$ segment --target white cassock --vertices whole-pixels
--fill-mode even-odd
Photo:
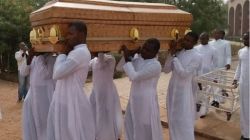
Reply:
[[[201,58],[201,67],[200,74],[204,74],[210,72],[215,69],[217,62],[217,58],[216,53],[214,48],[209,45],[210,44],[204,45],[201,44],[197,46],[194,49],[200,54]],[[203,95],[198,95],[198,102],[202,104],[201,108],[200,109],[199,115],[206,115],[208,111],[209,100],[210,99]],[[203,85],[204,90],[208,92],[212,91],[211,90],[211,86],[208,86],[204,87]]]
[[[196,111],[195,108],[195,98],[193,81],[199,70],[201,65],[200,56],[194,49],[189,50],[183,50],[177,54],[177,57],[173,57],[169,56],[166,61],[163,71],[167,73],[172,71],[172,75],[170,81],[168,89],[167,100],[167,109],[170,139],[171,140],[194,140],[194,123]]]
[[[50,107],[48,118],[48,140],[95,140],[95,127],[93,114],[91,106],[85,93],[83,89],[84,84],[87,77],[89,67],[89,63],[91,56],[86,44],[80,44],[75,46],[73,50],[69,52],[68,56],[64,54],[60,54],[57,58],[55,64],[53,74],[53,79],[57,80],[56,86],[52,101]]]
[[[49,108],[51,100],[55,87],[55,82],[52,78],[53,68],[55,61],[56,58],[50,55],[40,55],[38,56],[33,58],[31,65],[22,65],[21,70],[20,68],[20,73],[25,76],[30,75],[30,87],[28,91],[28,93],[24,101],[23,108],[23,139],[26,140],[47,140],[47,120]]]
[[[229,42],[225,40],[217,39],[219,40],[213,40],[209,42],[209,46],[210,45],[215,49],[217,57],[217,61],[216,66],[217,70],[219,68],[224,68],[226,64],[231,64],[231,47]],[[221,95],[219,96],[214,95],[216,96],[214,96],[214,100],[220,102],[224,102],[224,98],[220,97],[222,95],[221,88],[215,88],[213,89],[216,94]],[[225,84],[225,79],[221,78],[218,78],[218,81],[220,81]]]
[[[144,60],[140,55],[135,55],[134,59],[130,62],[125,63],[124,58],[118,63],[117,69],[121,69],[123,65],[123,69],[129,78],[132,83],[130,91],[129,103],[128,103],[125,115],[125,126],[126,140],[163,140],[162,133],[162,128],[160,120],[159,107],[158,103],[157,90],[157,84],[161,71],[161,66],[156,58]]]
[[[225,40],[217,39],[219,40],[214,40],[209,42],[209,45],[213,47],[214,48],[216,52],[217,58],[216,68],[222,68],[226,66],[224,65],[231,64],[231,47],[229,42]]]
[[[239,56],[239,63],[236,70],[235,79],[239,81],[240,99],[240,116],[241,134],[246,138],[250,138],[250,131],[249,126],[250,128],[250,123],[249,118],[250,120],[249,111],[249,77],[249,61],[250,57],[249,53],[249,47],[245,47],[241,49],[240,49],[238,54]]]
[[[118,138],[121,138],[122,126],[122,114],[120,102],[116,87],[113,81],[114,70],[115,66],[115,58],[111,55],[104,55],[103,53],[99,53],[97,58],[96,57],[90,61],[90,68],[92,69],[93,81],[93,88],[92,93],[90,97],[90,101],[92,105],[96,126],[96,139],[94,140],[118,140]]]

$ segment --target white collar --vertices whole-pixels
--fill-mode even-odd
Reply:
[[[74,45],[74,49],[76,49],[82,47],[87,47],[87,45],[85,44],[79,44],[75,46]]]

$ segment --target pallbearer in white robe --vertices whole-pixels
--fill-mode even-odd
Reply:
[[[239,82],[240,100],[240,120],[241,130],[242,140],[249,138],[250,138],[250,125],[249,106],[249,102],[250,98],[249,94],[249,66],[250,60],[249,62],[250,57],[249,44],[249,32],[244,34],[243,39],[245,47],[239,50],[239,54],[238,52],[239,58],[239,63],[237,67],[235,77],[234,84],[237,85],[238,80]]]
[[[216,53],[214,48],[208,44],[209,36],[206,32],[205,32],[200,35],[200,42],[201,44],[193,48],[200,54],[201,58],[201,63],[202,63],[200,72],[203,74],[210,72],[216,67],[217,59]],[[204,95],[198,95],[198,103],[202,105],[201,106],[199,110],[199,114],[201,117],[202,119],[207,114],[208,110],[209,102],[209,98],[208,98]],[[204,87],[203,85],[204,90],[210,92],[211,88],[211,86],[208,86]]]
[[[30,75],[30,87],[28,91],[28,93],[24,101],[23,108],[23,117],[22,115],[23,123],[23,139],[26,140],[45,140],[47,139],[46,135],[47,129],[47,120],[49,108],[51,100],[54,90],[55,86],[55,82],[52,78],[53,68],[55,60],[55,59],[56,58],[49,54],[45,54],[43,55],[35,56],[32,61],[31,64],[27,65],[23,65],[20,70],[20,74],[24,75],[25,76]],[[34,53],[29,53],[32,54]]]
[[[170,50],[174,56],[169,55],[166,61],[163,71],[167,73],[172,72],[171,79],[168,87],[167,100],[167,110],[169,129],[170,140],[194,140],[194,126],[195,116],[196,112],[195,107],[194,89],[193,80],[197,74],[199,70],[201,65],[200,56],[192,47],[196,44],[198,39],[198,35],[192,32],[188,32],[190,33],[186,34],[181,45],[184,49],[179,52],[174,52],[174,50]]]
[[[128,75],[129,79],[132,83],[130,91],[130,96],[125,115],[125,126],[126,140],[163,140],[162,133],[162,127],[160,122],[160,118],[158,102],[157,93],[157,84],[160,74],[161,70],[161,66],[156,57],[160,47],[160,42],[156,39],[148,39],[144,44],[141,50],[140,55],[136,55],[132,60],[130,58],[133,54],[126,49],[126,47],[123,47],[124,57],[118,64],[117,69],[121,68],[122,65],[124,71]]]
[[[115,58],[111,55],[107,55],[103,53],[98,53],[98,57],[96,57],[90,61],[90,68],[92,69],[93,81],[93,88],[92,93],[90,97],[90,101],[92,105],[93,109],[96,126],[96,139],[94,140],[117,140],[121,138],[122,126],[123,122],[122,121],[122,114],[120,102],[116,87],[113,81],[114,70],[115,66]]]
[[[87,29],[85,24],[81,22],[74,22],[69,24],[69,31],[66,38],[66,43],[68,48],[72,50],[67,54],[69,55],[61,54],[59,55],[56,60],[53,73],[53,78],[57,81],[55,90],[51,104],[48,117],[48,140],[95,140],[95,127],[93,114],[91,106],[89,101],[83,89],[84,84],[86,79],[89,68],[89,62],[91,58],[90,53],[85,42],[86,41]]]
[[[214,33],[214,40],[209,42],[209,46],[210,45],[214,48],[216,52],[217,58],[216,68],[226,68],[227,70],[230,69],[231,61],[231,47],[227,41],[221,39],[223,35],[222,31],[220,30],[215,30]],[[215,88],[214,91],[215,89],[216,94],[220,95],[220,96],[214,96],[214,101],[212,103],[213,106],[218,107],[220,102],[224,102],[224,98],[220,97],[222,95],[226,95],[227,94],[223,89],[219,88]],[[223,82],[226,79],[218,79],[218,80]]]

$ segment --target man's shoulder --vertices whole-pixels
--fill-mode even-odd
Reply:
[[[245,52],[249,49],[247,47],[243,47],[245,48],[241,48],[238,52],[240,53]]]
[[[90,53],[87,47],[84,47],[80,46],[76,48],[71,51],[70,52],[68,56],[68,57],[73,59],[77,61],[80,61],[84,59],[89,59],[90,61],[91,57]]]

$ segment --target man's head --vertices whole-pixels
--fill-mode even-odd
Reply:
[[[224,30],[220,30],[219,32],[220,34],[220,39],[224,39],[225,37],[225,31]]]
[[[200,41],[200,43],[203,45],[207,45],[209,40],[209,36],[208,33],[204,32],[200,35],[200,39],[199,37]]]
[[[67,47],[70,47],[68,48],[73,49],[73,47],[79,44],[84,44],[86,43],[87,31],[87,27],[85,23],[80,21],[75,21],[77,22],[73,22],[68,25],[68,32],[66,38],[66,43]]]
[[[155,57],[156,57],[157,53],[159,52],[160,46],[160,41],[158,39],[154,38],[151,38],[147,40],[146,41],[143,45],[142,49],[141,50],[141,55],[143,59],[151,59]]]
[[[249,32],[247,32],[243,34],[243,42],[245,46],[249,47]]]
[[[197,44],[198,39],[199,37],[196,33],[192,32],[188,32],[190,33],[187,33],[184,37],[183,41],[182,46],[184,49],[188,50],[193,48],[195,44]]]
[[[20,49],[24,51],[25,51],[29,48],[27,48],[25,43],[24,42],[20,42],[18,46],[19,48]]]
[[[219,29],[215,29],[212,34],[213,34],[213,38],[216,40],[221,39],[221,33]]]

